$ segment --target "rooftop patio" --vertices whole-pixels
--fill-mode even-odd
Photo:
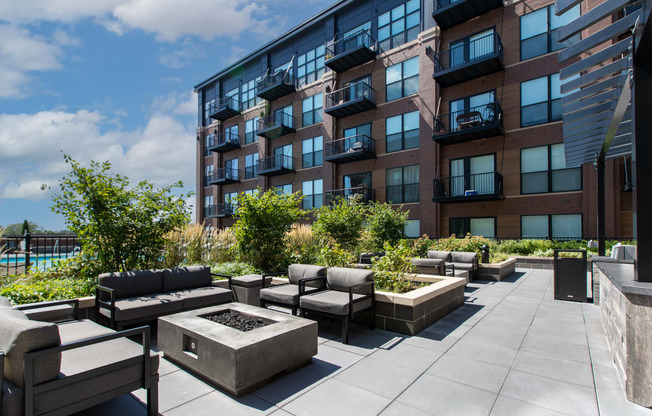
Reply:
[[[381,330],[370,331],[360,325],[352,325],[349,346],[339,341],[340,324],[320,321],[319,353],[308,366],[280,377],[251,394],[236,399],[163,359],[160,368],[160,413],[164,415],[331,415],[601,415],[652,415],[652,411],[627,401],[601,325],[599,307],[589,304],[553,300],[553,273],[549,270],[517,269],[516,273],[503,282],[473,282],[466,287],[466,304],[414,337],[404,336]],[[145,415],[145,393],[140,391],[93,408],[77,415]]]

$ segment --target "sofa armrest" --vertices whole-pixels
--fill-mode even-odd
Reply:
[[[34,386],[34,363],[37,358],[49,355],[62,353],[62,352],[121,338],[133,337],[138,335],[142,335],[143,346],[143,355],[141,356],[143,361],[143,375],[142,386],[145,390],[150,388],[151,380],[150,376],[151,370],[151,359],[150,355],[151,345],[151,329],[147,326],[142,326],[136,328],[112,333],[72,342],[54,347],[36,351],[29,352],[25,354],[24,386],[25,404],[25,415],[33,415],[34,409],[34,395],[63,385],[68,384],[66,377],[47,382]],[[111,367],[111,371],[130,366],[134,363],[134,358],[130,358],[114,363]],[[93,368],[81,374],[84,378],[90,378],[101,374],[106,371],[106,368]]]
[[[232,277],[232,276],[224,274],[212,273],[211,272],[211,276],[217,277],[221,277],[227,279]]]
[[[265,281],[267,277],[276,277],[286,275],[289,273],[285,272],[276,272],[274,273],[270,273],[264,274],[262,275],[262,279],[261,288],[265,288]]]
[[[15,306],[14,308],[22,311],[39,309],[40,308],[56,306],[63,305],[69,305],[73,307],[72,319],[74,320],[78,319],[79,299],[71,299],[69,300],[65,300],[35,303],[19,305]]]
[[[316,277],[300,279],[299,282],[299,297],[306,294],[314,293],[325,290],[326,282],[326,276],[320,276]],[[324,282],[324,288],[315,288],[315,290],[311,290],[307,292],[306,291],[305,289],[306,283],[314,281],[319,281],[321,280],[325,281]]]
[[[95,300],[95,308],[96,316],[98,319],[101,317],[100,310],[103,307],[108,309],[110,313],[110,317],[109,318],[111,327],[115,327],[116,323],[115,318],[115,293],[114,289],[104,286],[98,284],[96,287]],[[100,295],[101,293],[109,295],[109,300],[107,301],[102,299]]]
[[[349,287],[349,315],[352,319],[353,315],[353,304],[361,302],[370,298],[373,306],[375,295],[375,288],[374,281],[369,281],[353,285]],[[353,294],[357,292],[354,291],[367,286],[371,286],[371,293],[364,296],[355,300],[353,298]]]
[[[448,270],[452,271],[451,272],[450,276],[455,276],[455,265],[451,263],[446,263],[445,265],[444,274],[445,276],[449,276],[448,274]]]

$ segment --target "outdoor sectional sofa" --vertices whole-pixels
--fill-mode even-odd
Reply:
[[[147,389],[147,412],[149,416],[158,415],[158,379],[159,355],[150,349],[150,329],[146,326],[125,331],[117,332],[87,320],[71,320],[57,324],[48,322],[31,320],[20,310],[12,309],[7,299],[0,297],[0,396],[0,416],[22,416],[69,415],[139,389]],[[44,303],[45,308],[57,308],[62,305],[76,305],[73,301]],[[127,338],[140,337],[142,345]]]
[[[172,269],[108,273],[99,275],[95,306],[97,319],[105,319],[112,328],[120,329],[127,325],[137,324],[154,320],[160,316],[225,303],[232,302],[232,292],[228,289],[216,285],[212,279],[212,275],[208,266],[192,266]]]

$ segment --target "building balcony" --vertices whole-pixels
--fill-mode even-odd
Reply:
[[[276,155],[259,159],[258,164],[258,168],[255,173],[260,176],[275,176],[295,172],[295,158],[287,155]]]
[[[325,112],[326,113],[336,118],[344,117],[370,110],[376,108],[375,99],[375,90],[364,82],[358,82],[326,95]]]
[[[488,172],[490,173],[471,174],[459,176],[435,179],[433,183],[433,202],[443,203],[464,202],[504,199],[503,190],[503,178],[501,174],[497,172]]]
[[[211,106],[209,113],[209,117],[218,120],[223,121],[240,114],[240,105],[238,101],[233,97],[223,97],[215,101],[217,102]]]
[[[433,78],[438,82],[441,87],[445,87],[453,85],[503,70],[504,69],[503,56],[503,48],[501,40],[498,34],[495,32],[483,37],[456,45],[450,49],[436,54],[434,64],[434,73]]]
[[[210,184],[217,185],[224,185],[229,184],[236,183],[240,182],[239,175],[239,170],[237,169],[227,168],[225,167],[217,169],[213,176],[213,178]]]
[[[240,137],[237,135],[230,132],[224,132],[222,133],[209,135],[209,139],[207,145],[207,150],[222,153],[241,148],[240,147]]]
[[[264,76],[262,79],[257,82],[257,96],[263,99],[270,101],[274,100],[295,92],[296,90],[296,80],[287,70],[280,70],[273,74]]]
[[[490,103],[451,113],[434,117],[433,140],[443,145],[460,143],[503,134],[502,110],[497,102]]]
[[[457,24],[464,22],[498,8],[503,6],[503,0],[435,0],[432,15],[438,25],[443,30],[447,29]]]
[[[325,143],[325,160],[336,164],[352,162],[362,160],[375,158],[375,140],[365,135],[358,135]]]
[[[256,132],[257,135],[271,139],[280,137],[284,135],[296,132],[295,125],[295,119],[294,117],[283,112],[278,112],[261,118],[259,120],[258,129]]]
[[[221,218],[232,217],[235,212],[235,205],[231,203],[217,203],[219,204],[209,205],[204,208],[204,217],[209,218]]]
[[[359,203],[361,204],[368,203],[375,200],[375,190],[364,186],[359,186],[359,187],[327,191],[325,193],[325,204],[330,205],[337,202],[339,199],[343,199],[350,203]]]
[[[325,46],[325,65],[334,71],[340,73],[375,59],[377,49],[375,41],[366,30],[361,30]]]

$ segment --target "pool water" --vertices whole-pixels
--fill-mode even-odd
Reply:
[[[77,254],[71,253],[63,253],[59,255],[57,254],[51,254],[31,255],[30,260],[32,264],[32,268],[42,271],[51,267],[55,261],[62,260],[73,257]],[[25,262],[25,257],[24,253],[19,255],[3,255],[0,259],[0,265],[5,265],[11,267],[17,264],[21,264]]]

